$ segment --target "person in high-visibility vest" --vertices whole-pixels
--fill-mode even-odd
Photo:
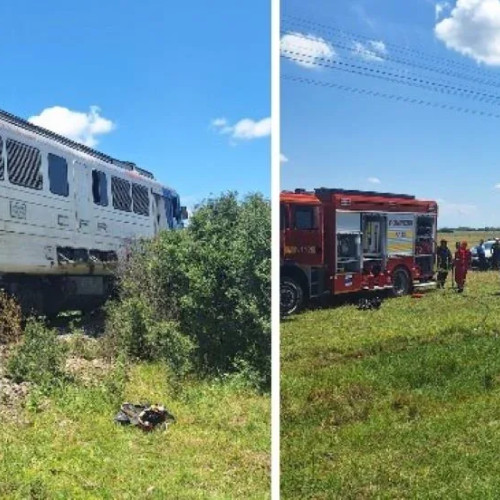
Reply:
[[[471,261],[471,252],[467,248],[467,242],[463,241],[460,246],[455,253],[454,263],[455,273],[455,281],[457,285],[457,290],[459,293],[463,292],[465,284],[467,274]]]

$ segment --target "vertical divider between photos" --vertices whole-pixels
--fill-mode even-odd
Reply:
[[[272,218],[272,323],[272,367],[271,374],[272,378],[271,389],[272,412],[271,425],[271,494],[272,500],[278,500],[280,496],[280,310],[280,295],[279,244],[279,217],[280,167],[280,54],[280,0],[270,0],[271,20],[271,121],[272,125],[271,142],[271,196]]]

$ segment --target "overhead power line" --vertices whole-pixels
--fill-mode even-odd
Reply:
[[[281,56],[289,60],[299,63],[307,64],[311,66],[326,68],[379,79],[405,85],[450,95],[454,95],[492,104],[496,105],[500,105],[500,95],[488,94],[465,88],[458,87],[451,85],[437,82],[417,76],[413,76],[395,73],[382,68],[375,68],[367,66],[329,58],[318,58],[312,55],[285,49],[281,52]]]
[[[320,87],[331,88],[357,94],[382,98],[394,101],[453,111],[493,118],[500,118],[500,114],[481,110],[452,105],[451,104],[435,102],[423,99],[412,97],[393,94],[370,89],[365,89],[357,87],[340,84],[333,82],[322,81],[304,77],[294,76],[286,74],[281,74],[282,79]]]
[[[441,65],[460,67],[475,74],[482,73],[491,78],[491,75],[481,67],[472,66],[466,63],[448,58],[438,55],[424,52],[415,48],[384,41],[385,46],[396,52],[400,52],[409,54],[413,54],[423,59],[432,60]],[[332,33],[345,38],[361,41],[370,42],[374,40],[373,36],[358,34],[332,25],[328,25],[315,21],[306,19],[296,16],[286,14],[282,16],[282,24],[293,24],[301,26],[309,26],[309,29],[320,29],[328,33]]]
[[[376,57],[379,61],[385,61],[439,74],[445,76],[467,81],[476,84],[500,88],[500,82],[493,79],[485,79],[455,70],[451,69],[445,69],[445,66],[434,66],[431,64],[422,63],[417,60],[412,60],[407,58],[395,56],[388,52],[378,51],[374,48],[369,48],[363,46],[366,52],[371,54]],[[330,42],[335,49],[342,49],[352,53],[355,57],[359,57],[363,55],[363,50],[355,45],[356,40],[352,39],[350,45],[335,40],[327,39],[326,42]],[[289,30],[280,30],[283,35],[291,35],[306,40],[317,42],[317,38],[312,35],[307,35]],[[351,54],[350,59],[354,58]]]

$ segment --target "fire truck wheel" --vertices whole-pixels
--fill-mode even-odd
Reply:
[[[299,310],[303,304],[304,296],[303,290],[301,286],[294,278],[288,277],[282,277],[280,284],[280,309],[282,315],[290,315]]]
[[[405,268],[400,267],[394,271],[393,276],[393,296],[401,296],[409,294],[411,290],[411,283],[410,276],[408,272]]]

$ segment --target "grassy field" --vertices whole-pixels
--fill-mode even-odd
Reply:
[[[160,364],[131,367],[130,376],[121,395],[120,377],[87,387],[74,383],[64,386],[47,400],[31,395],[27,409],[20,415],[19,422],[2,422],[0,429],[0,498],[39,499],[90,499],[163,498],[184,499],[209,498],[218,499],[249,498],[256,499],[269,498],[270,436],[270,398],[255,393],[236,379],[219,382],[194,381],[183,384],[182,392],[174,394],[167,383],[168,372]],[[145,433],[136,428],[121,427],[112,422],[124,396],[123,400],[161,402],[176,416],[177,422],[164,431]]]
[[[282,367],[281,391],[282,451],[282,498],[496,498],[500,497],[500,363],[500,276],[495,272],[470,273],[465,293],[461,296],[450,289],[429,291],[421,298],[406,297],[386,300],[379,311],[359,311],[354,304],[304,312],[283,322],[281,331]]]

